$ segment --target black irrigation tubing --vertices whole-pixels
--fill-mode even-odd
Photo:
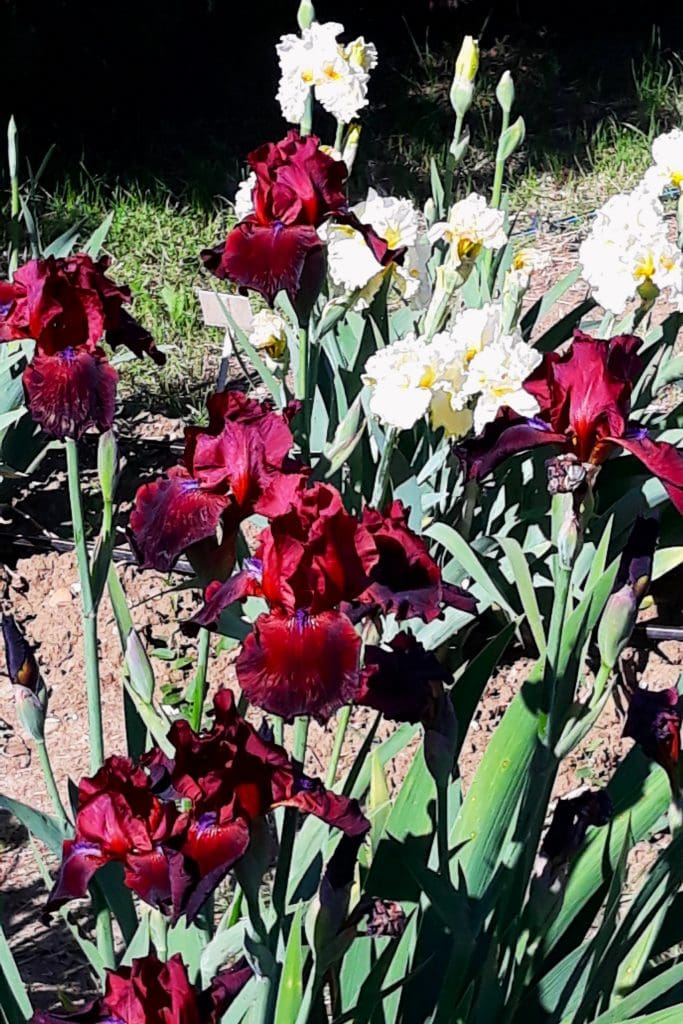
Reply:
[[[586,213],[569,215],[563,218],[543,222],[537,213],[532,215],[532,225],[528,228],[510,231],[510,237],[517,238],[531,237],[537,234],[543,229],[549,232],[559,233],[584,222],[592,220],[599,210],[594,209]],[[680,194],[679,189],[669,188],[663,192],[661,198],[666,200],[677,198]]]
[[[18,537],[12,533],[0,531],[0,547],[6,544],[21,555],[23,549],[27,552],[27,556],[51,550],[60,553],[66,553],[74,551],[75,547],[73,542],[65,539],[43,535],[38,537]],[[129,549],[120,546],[114,548],[112,552],[112,559],[119,563],[137,565],[137,561],[134,555]],[[195,573],[187,559],[181,557],[171,571],[186,576],[194,576]],[[89,555],[93,555],[95,547],[94,543],[88,543]]]

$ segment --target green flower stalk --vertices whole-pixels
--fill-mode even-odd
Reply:
[[[97,607],[93,597],[93,591],[85,533],[81,492],[78,450],[76,441],[68,437],[65,442],[66,448],[68,483],[74,539],[80,584],[84,646],[86,686],[88,709],[90,748],[90,772],[94,775],[104,762],[104,748],[97,634]]]
[[[18,174],[18,147],[16,121],[11,117],[8,126],[8,165],[11,191],[10,208],[11,219],[9,226],[8,273],[10,281],[18,266],[19,260],[20,227],[19,218],[21,207]]]
[[[370,503],[373,507],[381,510],[385,504],[390,485],[390,472],[392,457],[398,441],[399,430],[391,426],[386,430],[383,448],[375,479]]]

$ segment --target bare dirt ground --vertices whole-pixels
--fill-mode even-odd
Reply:
[[[40,533],[40,525],[65,522],[67,513],[63,475],[47,462],[22,504],[21,515],[0,526],[0,561],[8,562],[0,577],[0,601],[4,610],[12,612],[36,648],[43,675],[51,693],[46,734],[58,785],[66,802],[68,782],[88,773],[88,734],[77,576],[73,554],[49,552],[11,560],[8,547],[17,537]],[[86,994],[91,984],[75,942],[59,918],[47,919],[43,913],[46,890],[24,830],[4,812],[0,812],[0,913],[18,963],[36,1006],[52,1006],[60,991],[75,999]],[[190,591],[170,593],[170,587],[183,581],[125,565],[120,570],[135,622],[149,648],[163,648],[192,663],[174,669],[169,661],[154,659],[159,684],[183,690],[191,681],[196,644],[181,633],[177,623],[191,614],[198,596]],[[0,672],[0,791],[44,811],[50,810],[35,753],[18,726],[9,681]],[[604,785],[632,743],[622,739],[623,711],[611,701],[595,730],[575,755],[566,761],[556,787],[558,797],[582,784]],[[125,474],[124,508],[141,482],[178,459],[167,444],[182,439],[182,423],[154,416],[124,421],[129,464]],[[523,658],[501,667],[490,681],[464,745],[459,767],[467,787],[492,733],[523,680],[530,664]],[[110,606],[105,598],[100,612],[99,627],[106,751],[112,753],[125,751],[120,646]],[[531,302],[575,264],[576,235],[543,236],[537,243],[549,254],[550,264],[537,274],[530,297]],[[640,682],[654,688],[675,685],[683,663],[683,646],[669,641],[652,654]],[[312,731],[307,767],[311,774],[323,775],[334,738],[334,724]],[[210,667],[210,686],[235,685],[231,653],[213,656]],[[362,740],[367,719],[360,711],[354,717],[340,768],[345,771]],[[661,836],[639,845],[631,858],[632,881],[651,860]],[[415,748],[414,744],[388,767],[391,782],[404,776]],[[586,294],[585,285],[579,283],[561,301],[560,315],[570,311]],[[87,447],[86,467],[92,473],[94,446]],[[384,724],[380,736],[386,736],[392,727]],[[56,864],[48,858],[48,868],[54,872]]]

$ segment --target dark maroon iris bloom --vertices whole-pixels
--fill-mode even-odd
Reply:
[[[360,640],[349,618],[338,607],[358,596],[368,585],[367,569],[377,559],[372,539],[358,521],[345,510],[337,489],[321,483],[308,487],[305,476],[279,481],[274,501],[277,506],[289,501],[289,510],[274,515],[268,528],[261,533],[255,559],[245,570],[223,584],[212,584],[206,591],[206,605],[193,621],[206,626],[215,623],[224,607],[250,593],[265,597],[270,609],[256,620],[252,634],[248,635],[235,665],[241,686],[251,702],[288,720],[300,714],[311,714],[324,721],[339,707],[355,698],[359,684]]]
[[[443,691],[443,684],[452,682],[452,677],[432,652],[428,652],[412,634],[401,632],[389,643],[389,650],[376,646],[366,646],[364,654],[364,664],[361,676],[361,688],[355,702],[383,712],[385,717],[395,721],[408,722],[429,722],[433,717]]]
[[[226,577],[233,569],[235,537],[240,523],[251,514],[261,510],[261,504],[275,482],[289,467],[287,456],[294,442],[287,422],[295,408],[281,415],[273,412],[270,404],[256,402],[238,392],[216,394],[208,400],[210,420],[207,428],[187,427],[185,450],[182,462],[167,472],[166,477],[139,488],[130,520],[130,536],[141,565],[167,572],[186,551],[198,571],[214,578]]]
[[[123,865],[126,885],[146,902],[167,912],[171,905],[171,877],[166,845],[177,829],[182,829],[183,821],[175,805],[164,802],[154,793],[147,773],[125,757],[110,757],[93,778],[83,778],[79,786],[75,837],[64,841],[62,861],[56,881],[48,901],[49,908],[55,908],[72,899],[83,897],[95,872],[106,863],[115,862]]]
[[[31,338],[36,342],[36,352],[23,377],[26,400],[34,420],[55,437],[77,439],[92,425],[102,432],[112,426],[118,376],[98,344],[104,338],[112,346],[124,345],[140,357],[145,353],[161,365],[165,357],[156,349],[153,339],[121,306],[130,301],[130,289],[117,285],[105,275],[111,261],[105,257],[96,262],[88,255],[80,254],[70,257],[33,260],[18,269],[11,283],[0,283],[0,342]]]
[[[459,587],[443,582],[441,571],[430,555],[426,542],[408,527],[408,512],[399,501],[394,501],[384,514],[370,507],[363,510],[362,523],[374,542],[376,556],[372,565],[367,565],[370,584],[358,599],[353,611],[353,618],[358,620],[363,614],[380,609],[384,614],[393,613],[399,621],[416,616],[428,623],[441,615],[444,605],[472,613],[477,609],[475,600]]]
[[[386,517],[367,509],[360,522],[345,511],[338,491],[322,483],[309,487],[305,477],[282,478],[273,489],[272,508],[263,508],[264,514],[273,516],[270,526],[261,533],[255,557],[244,570],[222,584],[214,583],[207,588],[204,609],[192,619],[195,625],[214,625],[225,607],[250,595],[263,596],[271,608],[258,618],[235,664],[241,686],[251,702],[288,720],[300,714],[312,714],[323,722],[341,705],[358,700],[362,688],[359,670],[360,639],[352,623],[367,614],[394,612],[400,618],[419,615],[428,622],[440,614],[442,603],[474,611],[475,601],[458,588],[443,584],[439,568],[430,557],[425,543],[408,528],[402,505],[396,501]],[[283,514],[282,507],[288,501],[289,509]]]
[[[222,245],[202,252],[201,256],[208,269],[220,279],[228,279],[243,288],[258,291],[271,305],[279,291],[285,290],[294,304],[309,308],[320,290],[324,274],[324,248],[316,230],[325,219],[345,210],[346,201],[344,189],[347,172],[346,165],[322,152],[317,136],[303,138],[293,129],[282,141],[263,145],[248,155],[248,162],[257,177],[253,194],[254,212],[236,226]]]
[[[619,447],[636,456],[652,474],[659,478],[677,509],[683,513],[683,452],[669,443],[650,440],[645,429],[629,422],[631,395],[643,368],[637,353],[641,340],[633,336],[618,336],[608,340],[598,340],[576,330],[573,341],[565,353],[547,353],[541,365],[525,384],[525,389],[537,398],[541,409],[538,416],[530,420],[521,419],[508,409],[502,410],[497,419],[486,427],[481,436],[462,446],[459,451],[470,478],[481,479],[511,455],[543,445],[549,445],[575,455],[580,462],[599,465]]]
[[[568,860],[582,845],[589,826],[599,827],[608,824],[613,814],[612,802],[606,790],[587,790],[575,796],[561,799],[556,806],[553,818],[545,836],[540,852],[552,862],[558,866]]]
[[[176,755],[170,759],[155,747],[137,767],[127,758],[110,758],[93,778],[80,781],[75,838],[64,841],[62,863],[48,902],[50,910],[85,894],[90,880],[102,865],[113,862],[123,865],[125,883],[146,902],[177,919],[184,914],[191,923],[210,894],[249,848],[252,824],[278,806],[289,806],[316,816],[348,835],[363,837],[369,826],[356,802],[325,790],[321,783],[304,775],[282,748],[261,738],[236,710],[232,692],[222,689],[215,697],[215,721],[210,731],[196,734],[184,720],[173,723],[169,738]]]
[[[679,695],[675,688],[653,691],[637,687],[631,697],[623,735],[633,739],[638,743],[646,756],[664,768],[670,779],[673,794],[676,799],[679,794],[679,767],[681,716],[678,709]]]
[[[105,994],[73,1012],[36,1012],[31,1019],[31,1024],[63,1024],[68,1021],[77,1024],[217,1024],[252,975],[251,969],[243,958],[214,978],[209,988],[201,992],[190,982],[186,968],[179,953],[175,955],[163,963],[151,952],[146,957],[133,960],[131,966],[107,972]]]
[[[251,824],[276,807],[289,806],[314,815],[348,835],[363,836],[369,827],[356,802],[327,791],[318,780],[308,778],[292,763],[283,748],[263,739],[237,712],[231,691],[221,689],[214,700],[215,720],[211,731],[196,734],[184,720],[172,725],[170,739],[175,749],[175,757],[171,762],[157,751],[147,761],[170,797],[189,801],[191,809],[186,830],[171,841],[183,857],[184,877],[176,895],[175,917],[184,913],[191,922],[208,896],[246,851],[251,840]]]

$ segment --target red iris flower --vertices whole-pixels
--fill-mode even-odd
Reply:
[[[214,583],[207,588],[205,606],[192,622],[212,626],[226,606],[249,595],[263,596],[271,608],[257,619],[235,664],[241,686],[251,702],[288,720],[309,713],[323,722],[340,706],[358,699],[361,685],[359,661],[361,643],[352,623],[367,614],[394,611],[399,619],[416,614],[429,621],[440,614],[440,605],[447,602],[474,612],[475,601],[459,589],[442,583],[440,571],[429,555],[425,544],[408,529],[404,509],[397,501],[386,518],[368,509],[360,521],[345,511],[339,494],[333,487],[318,483],[308,488],[306,478],[289,477],[274,488],[280,503],[290,499],[289,511],[274,515],[269,527],[262,532],[255,558],[249,560],[244,570],[222,584]]]
[[[476,600],[459,587],[443,582],[441,571],[430,555],[426,542],[408,527],[408,512],[398,499],[383,514],[372,508],[365,508],[362,515],[362,523],[374,542],[377,556],[371,565],[367,565],[370,584],[355,603],[351,614],[355,621],[365,614],[381,610],[384,614],[393,613],[399,621],[417,616],[427,623],[440,616],[444,605],[472,613],[476,610]]]
[[[288,720],[300,714],[312,714],[323,722],[340,706],[353,700],[359,685],[360,640],[348,616],[339,609],[340,604],[357,598],[368,586],[367,568],[377,559],[372,539],[358,521],[344,509],[341,497],[334,487],[318,483],[308,488],[304,476],[285,481],[279,491],[292,499],[289,511],[273,517],[270,525],[261,533],[255,557],[243,571],[222,584],[212,584],[207,588],[205,608],[192,621],[204,625],[214,624],[225,606],[251,593],[265,597],[270,610],[258,617],[235,664],[241,686],[251,702]]]
[[[209,423],[207,428],[187,427],[183,461],[167,473],[166,477],[139,487],[130,519],[130,538],[142,566],[167,572],[185,551],[198,570],[209,566],[212,578],[227,576],[233,568],[235,539],[238,525],[253,512],[261,510],[261,502],[275,480],[282,475],[293,440],[287,421],[297,411],[294,405],[282,415],[272,412],[272,404],[255,402],[239,392],[222,392],[208,399]]]
[[[171,904],[171,883],[169,861],[165,846],[177,828],[183,828],[183,822],[175,805],[163,801],[154,793],[147,773],[140,767],[135,767],[129,758],[111,756],[93,778],[83,778],[79,786],[75,838],[64,840],[62,861],[56,881],[48,900],[48,908],[55,908],[72,899],[84,896],[91,878],[105,863],[116,862],[123,865],[126,885],[152,906],[168,911]]]
[[[156,348],[152,338],[121,306],[130,301],[130,289],[115,284],[105,274],[111,261],[105,257],[96,262],[88,255],[80,254],[68,258],[33,260],[18,269],[12,282],[0,284],[0,342],[31,338],[36,342],[36,351],[23,376],[26,399],[33,419],[54,437],[78,439],[92,425],[103,431],[109,429],[113,422],[117,375],[98,343],[104,338],[114,347],[123,344],[140,357],[144,352],[161,365],[165,358]]]
[[[232,281],[243,288],[255,290],[271,304],[280,290],[285,290],[293,303],[309,308],[320,290],[324,274],[324,246],[316,231],[326,218],[344,210],[346,203],[344,188],[347,172],[345,164],[325,154],[320,148],[320,140],[312,135],[302,139],[294,129],[282,141],[263,145],[248,155],[248,163],[257,177],[253,195],[254,211],[232,230],[223,244],[200,253],[205,265],[218,278]]]
[[[683,513],[683,453],[671,444],[650,440],[646,430],[629,422],[631,393],[643,368],[637,353],[641,340],[633,336],[620,336],[607,340],[598,340],[576,330],[573,341],[565,353],[547,353],[540,367],[524,385],[537,399],[541,408],[538,417],[530,420],[521,419],[507,410],[485,429],[480,437],[461,447],[460,453],[470,478],[481,479],[511,455],[539,446],[549,444],[575,455],[583,463],[601,464],[618,446],[635,455],[663,484],[677,509]]]
[[[631,696],[623,735],[632,738],[639,744],[644,754],[665,769],[670,781],[674,798],[679,797],[679,767],[681,716],[678,709],[679,695],[675,688],[653,691],[637,687]]]
[[[262,738],[237,712],[232,691],[225,689],[218,692],[214,702],[215,720],[211,730],[197,735],[184,720],[174,722],[169,737],[176,751],[172,761],[157,751],[147,761],[170,797],[189,801],[191,808],[187,830],[172,841],[184,858],[184,879],[176,894],[175,916],[185,913],[189,922],[194,918],[208,896],[246,851],[251,842],[251,824],[276,807],[289,806],[314,815],[348,835],[363,836],[369,827],[356,802],[327,791],[318,780],[307,778],[290,760],[284,749]]]
[[[67,1021],[76,1024],[217,1024],[253,973],[243,958],[214,978],[209,988],[201,992],[191,983],[179,953],[162,963],[153,952],[142,958],[134,959],[130,966],[107,972],[105,994],[73,1012],[35,1012],[29,1024],[62,1024]]]
[[[382,712],[386,718],[401,722],[430,722],[433,718],[443,692],[443,684],[452,682],[452,676],[440,663],[434,653],[426,650],[412,634],[401,632],[390,642],[388,650],[378,646],[366,646],[364,654],[364,664],[361,675],[361,688],[355,702]]]
[[[185,721],[174,722],[169,735],[176,756],[171,760],[158,749],[151,750],[137,767],[127,758],[111,757],[93,778],[80,781],[75,838],[64,841],[62,863],[47,905],[51,909],[84,895],[95,872],[106,863],[115,862],[123,865],[125,883],[143,900],[178,919],[183,913],[190,923],[214,889],[245,853],[251,840],[251,824],[277,806],[290,806],[314,815],[348,835],[362,837],[369,827],[356,802],[327,791],[319,781],[307,777],[290,761],[284,749],[261,738],[237,712],[231,691],[222,689],[215,697],[215,723],[210,731],[196,735]],[[190,810],[179,810],[178,801],[186,801]]]

